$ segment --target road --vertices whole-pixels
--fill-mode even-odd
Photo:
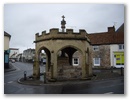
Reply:
[[[7,73],[8,72],[5,73],[4,78],[4,83],[6,83],[17,80],[18,78],[23,77],[24,70],[25,71],[27,71],[27,74],[31,74],[32,72],[32,68],[33,70],[32,64],[26,63],[27,64],[23,63],[21,63],[15,62],[17,63],[12,63],[13,65],[14,67],[15,65],[16,71],[12,71]]]
[[[18,83],[17,80],[23,76],[24,71],[27,71],[27,75],[32,75],[33,71],[33,65],[30,63],[29,63],[16,62],[12,64],[17,68],[17,70],[9,72],[6,72],[4,76],[4,93],[7,94],[123,94],[124,92],[124,79],[122,78],[108,80],[104,80],[98,81],[88,82],[84,84],[75,84],[77,83],[72,84],[56,85],[49,85],[39,86],[23,85]],[[45,67],[41,66],[41,72],[43,72]]]
[[[76,84],[64,86],[63,90],[62,88],[62,93],[65,94],[124,94],[124,79],[120,78],[121,79],[118,79],[114,80],[116,79],[105,80],[90,82],[89,82],[85,84],[81,84],[80,86]]]
[[[13,66],[17,69],[15,71],[7,72],[4,74],[4,93],[6,94],[10,94],[21,93],[18,91],[25,90],[28,88],[28,89],[33,88],[31,89],[35,88],[32,86],[28,86],[20,84],[17,82],[18,79],[23,77],[24,75],[24,71],[28,72],[27,73],[27,76],[29,76],[33,74],[33,64],[30,63],[16,62],[11,64],[13,64]],[[41,66],[40,68],[42,69],[39,71],[44,72],[45,67]],[[30,93],[32,92],[27,92],[29,93]],[[22,92],[25,93],[26,93],[26,92]]]

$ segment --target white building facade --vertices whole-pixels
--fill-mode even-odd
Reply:
[[[23,52],[22,58],[23,56],[23,61],[26,61],[24,62],[29,61],[33,61],[35,56],[35,49],[30,49],[32,48],[25,50]]]
[[[16,60],[17,62],[17,56],[19,53],[19,49],[17,48],[8,48],[10,49],[10,53],[9,58],[12,59]]]
[[[110,57],[111,61],[111,66],[118,68],[123,67],[124,67],[124,44],[112,44],[114,45],[110,45],[110,55],[111,53]]]

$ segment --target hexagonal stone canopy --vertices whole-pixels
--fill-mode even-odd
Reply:
[[[73,32],[73,29],[66,29],[66,33],[65,31],[59,32],[59,29],[57,28],[52,28],[54,29],[50,29],[49,33],[46,33],[44,30],[40,36],[39,33],[36,33],[35,38],[35,42],[34,40],[35,46],[35,55],[36,59],[35,61],[35,65],[33,69],[33,73],[34,77],[39,78],[40,74],[39,59],[39,53],[42,51],[40,50],[44,50],[46,54],[46,71],[47,79],[65,80],[76,79],[85,79],[92,75],[92,63],[91,50],[90,41],[85,30],[79,30],[79,32]],[[80,63],[80,65],[77,64],[77,66],[73,65],[74,60],[75,62],[79,60],[75,60],[77,59],[72,60],[74,56],[76,53],[79,59]]]

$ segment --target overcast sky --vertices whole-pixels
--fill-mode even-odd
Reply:
[[[66,28],[73,28],[76,33],[79,29],[84,29],[89,33],[101,32],[105,32],[107,31],[107,27],[110,27],[114,25],[116,29],[120,27],[124,22],[124,5],[120,4],[5,4],[4,7],[4,31],[5,31],[11,35],[10,46],[10,48],[19,48],[21,53],[24,49],[31,48],[35,48],[35,44],[33,42],[35,39],[35,35],[36,33],[40,33],[45,30],[48,32],[50,28],[59,28],[60,30],[61,24],[60,25],[62,19],[61,16],[64,15],[67,25],[66,23]]]

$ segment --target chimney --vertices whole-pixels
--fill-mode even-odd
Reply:
[[[108,32],[115,32],[115,27],[114,26],[112,27],[108,27]]]

